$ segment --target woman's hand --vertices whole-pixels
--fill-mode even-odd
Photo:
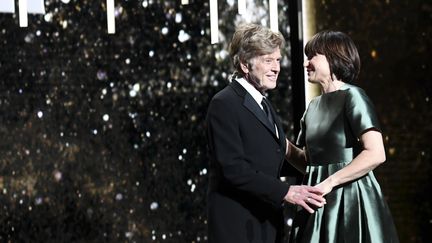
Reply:
[[[330,177],[320,183],[314,186],[315,188],[319,189],[323,193],[322,195],[324,196],[331,192],[333,188],[333,183],[332,185]]]

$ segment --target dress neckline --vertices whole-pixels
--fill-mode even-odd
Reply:
[[[337,93],[339,91],[345,90],[346,86],[348,86],[348,85],[347,83],[343,83],[338,89],[330,92],[320,94],[323,95],[329,95],[335,93]]]

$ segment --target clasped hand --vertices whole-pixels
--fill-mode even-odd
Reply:
[[[324,193],[320,188],[310,186],[302,185],[297,186],[290,186],[289,190],[284,199],[288,202],[294,204],[302,206],[306,210],[311,213],[314,213],[314,209],[311,207],[322,207],[326,202],[325,198],[323,197]]]

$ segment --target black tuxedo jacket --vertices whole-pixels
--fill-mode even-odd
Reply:
[[[282,207],[283,199],[289,189],[289,185],[280,181],[280,175],[285,156],[285,136],[279,119],[271,108],[278,130],[279,138],[272,132],[271,125],[264,113],[252,96],[235,80],[214,96],[209,105],[206,121],[210,155],[208,199],[208,215],[209,243],[243,243],[257,242],[274,243],[280,236],[283,226],[283,220]]]

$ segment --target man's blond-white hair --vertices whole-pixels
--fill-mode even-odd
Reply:
[[[233,64],[236,71],[240,76],[244,76],[244,72],[241,68],[241,63],[252,65],[252,59],[259,56],[271,54],[278,48],[282,49],[285,44],[284,36],[279,32],[275,32],[266,27],[255,24],[241,24],[236,30],[232,38],[229,48],[229,52],[232,59]]]

